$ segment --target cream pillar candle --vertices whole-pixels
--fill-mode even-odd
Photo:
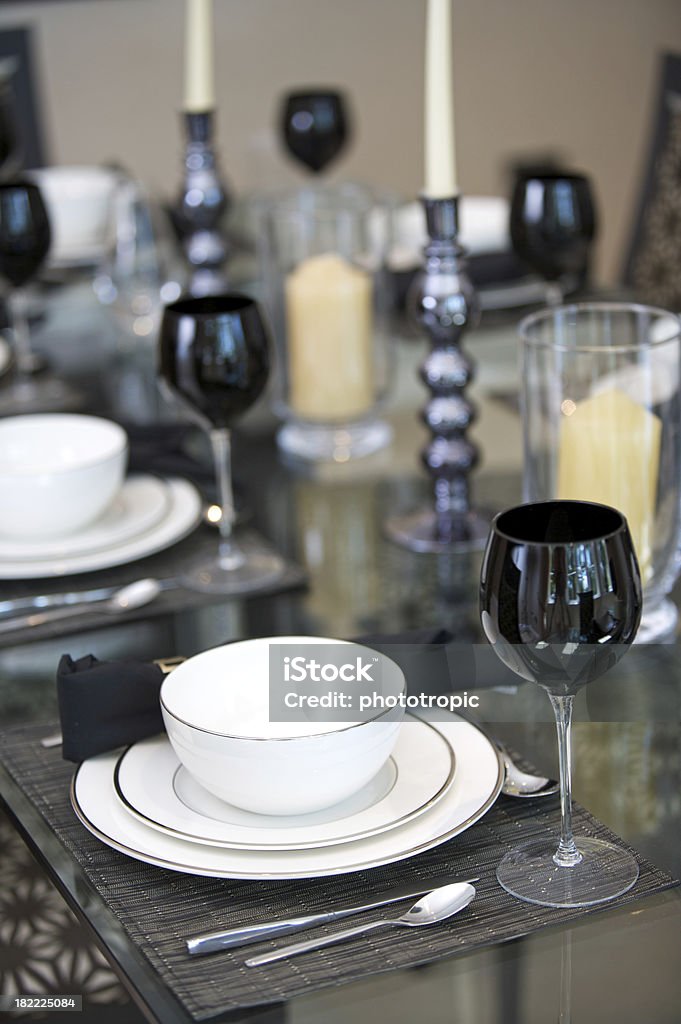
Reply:
[[[186,0],[185,75],[184,111],[190,113],[200,113],[215,109],[213,54],[214,49],[213,36],[213,0]]]
[[[590,500],[610,505],[619,509],[627,518],[644,583],[650,578],[652,571],[652,553],[656,498],[660,457],[661,423],[660,418],[620,390],[612,389],[599,393],[576,404],[567,400],[563,402],[558,465],[558,498]]]
[[[327,254],[310,258],[302,263],[286,278],[285,289],[288,349],[289,401],[292,411],[303,419],[318,422],[341,422],[359,418],[374,405],[372,298],[372,280],[369,274],[353,266],[337,254]]]
[[[426,35],[425,80],[425,182],[424,193],[429,198],[446,198],[458,194],[458,188],[456,180],[454,130],[452,65],[451,0],[428,0]]]

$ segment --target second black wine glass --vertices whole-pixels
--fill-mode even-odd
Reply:
[[[34,277],[43,265],[50,249],[51,233],[49,218],[40,190],[35,184],[22,181],[0,183],[0,275],[11,287],[10,308],[14,340],[14,353],[17,376],[23,378],[32,373],[42,364],[31,350],[25,287]]]
[[[237,594],[255,590],[280,576],[285,566],[280,556],[249,538],[248,546],[242,545],[234,535],[235,516],[231,472],[231,428],[234,422],[253,405],[264,389],[269,373],[269,344],[267,331],[256,302],[243,294],[220,295],[181,299],[165,307],[160,332],[159,371],[163,387],[208,434],[211,442],[222,512],[219,543],[215,556],[195,566],[183,575],[182,582],[190,588],[205,592]]]
[[[543,687],[549,695],[557,724],[561,791],[561,833],[559,843],[545,837],[531,839],[505,855],[497,869],[498,882],[513,895],[528,902],[557,907],[590,906],[613,898],[628,890],[638,878],[638,863],[626,849],[592,836],[573,836],[571,809],[571,721],[574,696],[579,689],[614,666],[635,638],[641,614],[642,596],[639,570],[626,520],[620,512],[608,506],[582,501],[551,501],[521,505],[499,514],[493,522],[481,572],[480,600],[482,628],[498,656],[516,674]]]
[[[292,92],[285,95],[281,107],[280,125],[283,139],[289,154],[317,174],[326,167],[340,154],[349,138],[349,122],[343,95],[338,91],[322,89]]]
[[[595,236],[596,224],[595,206],[589,179],[584,175],[554,171],[542,171],[541,173],[523,172],[516,180],[511,201],[510,230],[512,244],[516,253],[547,282],[546,296],[548,305],[559,305],[563,300],[563,284],[569,280],[574,285],[582,283],[588,268],[589,250]]]

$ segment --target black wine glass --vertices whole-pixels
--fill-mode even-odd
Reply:
[[[590,247],[596,232],[596,220],[595,207],[589,179],[583,175],[554,171],[530,172],[520,172],[516,181],[511,199],[510,232],[514,252],[547,281],[547,304],[556,306],[563,301],[563,292],[560,282],[568,278],[582,282],[587,272]]]
[[[499,514],[493,522],[482,566],[480,596],[482,626],[497,655],[515,673],[542,686],[549,695],[557,724],[561,791],[561,837],[557,847],[549,838],[532,839],[505,855],[497,869],[498,882],[513,895],[528,902],[557,907],[590,906],[613,898],[628,890],[638,878],[638,864],[628,851],[606,841],[588,836],[573,837],[571,815],[571,719],[574,696],[579,689],[614,666],[634,640],[641,616],[642,596],[639,569],[626,520],[620,512],[608,506],[579,501],[551,501],[521,505]]]
[[[280,118],[282,135],[288,152],[316,174],[327,167],[342,151],[350,136],[349,121],[343,94],[332,90],[309,90],[287,93],[283,99]]]
[[[159,371],[163,387],[210,436],[222,515],[219,523],[220,539],[215,557],[193,567],[183,575],[182,582],[188,587],[205,592],[232,594],[243,593],[259,587],[280,575],[284,566],[281,558],[249,538],[248,545],[241,545],[234,536],[235,513],[231,474],[231,428],[234,422],[255,403],[266,385],[269,371],[269,343],[268,334],[257,304],[249,297],[237,293],[193,298],[184,298],[165,307],[160,330]]]
[[[44,201],[37,185],[22,181],[0,183],[0,275],[12,289],[9,303],[14,341],[14,354],[17,378],[20,382],[42,367],[43,363],[31,350],[25,287],[35,276],[42,266],[49,252],[51,241],[50,223]]]

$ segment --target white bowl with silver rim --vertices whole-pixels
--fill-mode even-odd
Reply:
[[[256,813],[271,815],[302,815],[331,806],[359,791],[381,768],[393,749],[405,711],[399,696],[405,693],[405,677],[397,664],[387,657],[361,645],[324,637],[286,636],[246,640],[211,649],[188,659],[164,679],[160,697],[162,714],[170,742],[183,766],[204,788],[226,802]],[[278,656],[287,650],[294,656],[329,652],[329,661],[378,666],[380,673],[380,692],[399,699],[364,710],[316,712],[310,719],[307,711],[296,711],[290,721],[277,721],[270,717],[270,649],[275,644]],[[322,681],[303,688],[291,682],[290,693],[317,691],[319,695],[351,691],[354,684]],[[363,685],[362,693],[370,691],[373,684]]]

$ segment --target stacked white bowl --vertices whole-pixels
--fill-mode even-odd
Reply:
[[[98,417],[58,413],[21,415],[0,420],[0,537],[38,540],[69,536],[95,521],[109,506],[121,488],[127,464],[128,444],[126,432],[115,423]]]
[[[56,166],[38,169],[31,172],[31,176],[40,189],[46,204],[52,230],[52,241],[48,262],[53,265],[87,262],[96,262],[101,259],[110,241],[113,199],[118,181],[118,175],[111,169],[94,166]]]

